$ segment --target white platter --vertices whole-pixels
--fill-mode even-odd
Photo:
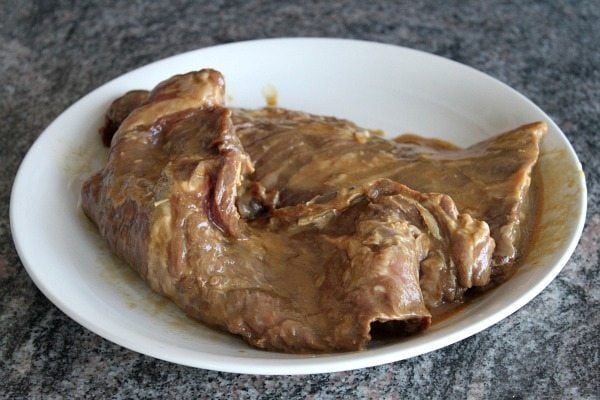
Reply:
[[[201,49],[162,60],[128,73],[98,88],[71,106],[48,127],[34,144],[23,161],[13,187],[10,211],[12,233],[20,257],[33,281],[48,298],[75,321],[105,338],[129,349],[171,362],[212,370],[256,374],[302,374],[341,371],[389,363],[430,352],[475,334],[507,317],[540,293],[560,271],[572,253],[582,231],[586,209],[586,186],[580,163],[564,135],[545,113],[530,101],[506,85],[476,70],[440,57],[409,49],[376,43],[335,39],[308,39],[299,38],[249,41]],[[168,76],[205,67],[217,68],[226,76],[229,105],[245,107],[265,106],[264,90],[277,89],[279,106],[350,119],[365,127],[383,129],[390,137],[407,131],[442,138],[461,145],[467,145],[524,123],[540,120],[548,122],[549,131],[543,142],[540,168],[544,183],[544,198],[539,237],[524,264],[512,279],[469,305],[461,312],[435,325],[422,334],[394,342],[376,343],[366,351],[331,355],[303,356],[253,350],[238,338],[212,330],[186,318],[174,305],[148,289],[137,276],[110,254],[90,223],[83,217],[78,205],[79,186],[84,178],[100,167],[106,155],[97,135],[105,110],[112,100],[131,89],[149,89]]]

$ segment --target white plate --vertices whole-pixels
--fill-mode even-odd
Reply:
[[[23,161],[13,186],[10,214],[13,237],[19,254],[32,279],[48,298],[74,320],[107,339],[137,352],[184,365],[230,372],[261,374],[298,374],[340,371],[378,365],[408,358],[441,348],[474,334],[498,322],[530,301],[558,274],[572,253],[582,231],[586,207],[586,187],[580,163],[564,135],[543,111],[511,88],[478,71],[452,61],[418,51],[389,45],[337,39],[274,39],[235,43],[198,50],[162,60],[126,74],[104,85],[78,101],[57,118],[36,141]],[[383,129],[390,137],[405,131],[440,137],[462,145],[467,145],[527,122],[543,120],[549,124],[549,132],[542,144],[541,169],[545,185],[543,218],[536,246],[518,272],[510,281],[471,304],[463,311],[416,336],[394,342],[376,343],[366,351],[332,355],[300,356],[255,350],[234,336],[214,331],[186,318],[174,305],[152,292],[126,267],[112,256],[78,207],[78,193],[82,179],[100,167],[106,154],[96,135],[105,111],[112,100],[128,90],[142,88],[149,89],[168,76],[205,67],[216,68],[225,74],[230,106],[259,107],[265,105],[264,90],[277,89],[279,106],[351,119],[364,127]]]

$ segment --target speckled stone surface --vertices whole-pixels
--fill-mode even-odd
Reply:
[[[0,398],[301,398],[332,399],[351,395],[363,398],[459,398],[482,399],[529,398],[600,398],[600,279],[600,24],[600,1],[496,2],[463,1],[406,3],[353,1],[296,3],[268,1],[78,2],[0,0]],[[40,293],[24,270],[13,245],[9,225],[9,200],[12,183],[21,159],[41,131],[69,105],[99,85],[134,68],[174,54],[216,44],[249,39],[284,36],[316,36],[356,38],[408,46],[453,59],[483,71],[517,89],[543,108],[563,128],[583,163],[589,190],[588,217],[580,244],[562,272],[538,297],[507,319],[473,337],[430,354],[387,365],[348,372],[305,376],[277,377],[229,374],[183,367],[135,353],[97,336],[68,318]]]

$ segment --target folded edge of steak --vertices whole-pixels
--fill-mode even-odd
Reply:
[[[449,195],[420,193],[389,179],[378,179],[315,196],[312,201],[277,208],[275,199],[257,207],[257,212],[247,217],[237,209],[247,190],[254,190],[250,200],[269,198],[260,183],[249,185],[255,175],[251,159],[237,136],[230,109],[223,107],[224,83],[218,71],[204,70],[170,78],[145,95],[129,94],[115,105],[126,104],[130,112],[109,112],[107,118],[118,129],[112,138],[107,166],[85,182],[82,188],[82,207],[114,251],[140,273],[152,289],[172,299],[191,317],[237,334],[257,347],[298,353],[354,350],[364,348],[370,339],[371,324],[394,322],[405,333],[426,328],[432,320],[430,310],[444,303],[459,301],[469,287],[487,285],[490,275],[490,261],[494,246],[487,224],[459,211]]]

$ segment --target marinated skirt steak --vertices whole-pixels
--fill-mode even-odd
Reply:
[[[133,91],[116,100],[108,111],[101,139],[111,147],[105,168],[87,180],[82,187],[82,207],[115,253],[131,265],[154,290],[170,298],[190,316],[212,326],[235,333],[258,348],[297,353],[335,352],[363,349],[371,338],[372,328],[384,326],[398,337],[427,328],[437,310],[463,301],[468,289],[487,286],[493,273],[517,257],[532,167],[538,156],[538,143],[546,127],[541,123],[525,126],[463,150],[443,142],[408,135],[391,142],[347,121],[273,108],[258,110],[229,109],[224,106],[224,79],[216,70],[203,70],[169,78],[150,92]]]

